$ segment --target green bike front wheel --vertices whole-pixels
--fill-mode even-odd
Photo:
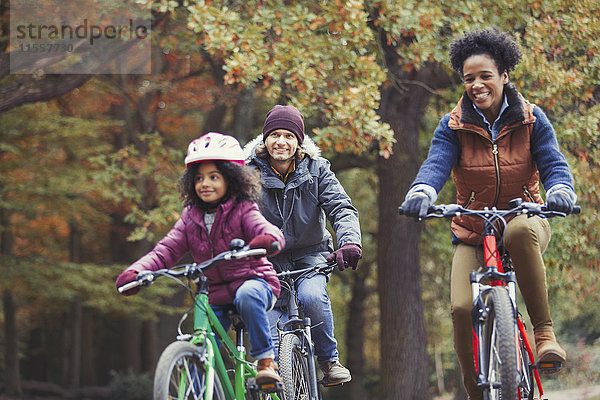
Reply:
[[[206,397],[207,385],[208,384],[203,352],[200,348],[188,342],[173,342],[165,349],[161,355],[155,371],[154,384],[154,400],[204,400],[208,399],[225,400],[225,396],[219,379],[216,373],[214,374],[213,397]]]

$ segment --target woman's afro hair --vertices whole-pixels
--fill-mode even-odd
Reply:
[[[474,55],[485,54],[490,56],[495,62],[500,73],[504,71],[511,72],[520,61],[522,56],[521,50],[513,38],[507,33],[501,31],[494,27],[482,30],[467,32],[462,36],[454,39],[450,46],[450,50],[449,54],[452,67],[455,71],[461,75],[464,62],[467,58]]]

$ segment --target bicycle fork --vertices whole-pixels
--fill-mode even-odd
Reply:
[[[470,279],[472,292],[472,327],[473,349],[475,368],[479,383],[487,384],[487,378],[482,367],[485,366],[485,352],[481,349],[483,334],[483,323],[487,320],[489,311],[484,299],[486,292],[493,286],[506,286],[514,315],[515,327],[515,340],[517,355],[518,365],[521,365],[520,345],[518,342],[517,312],[516,299],[516,277],[514,271],[501,272],[493,265],[486,266],[486,272],[480,273],[472,271],[470,275]],[[483,285],[480,281],[484,278],[490,278],[490,285]]]
[[[293,300],[289,302],[289,321],[285,324],[286,326],[295,325],[301,328],[303,338],[302,345],[309,348],[304,350],[307,351],[309,356],[307,358],[310,377],[310,387],[311,393],[315,395],[315,400],[318,400],[318,393],[317,382],[316,367],[314,357],[315,356],[314,347],[311,334],[311,319],[306,316],[301,320],[297,301],[293,301],[296,297],[296,289],[291,284],[290,297]]]
[[[308,364],[310,376],[311,393],[315,394],[315,400],[317,399],[318,387],[317,389],[316,364],[314,358],[314,346],[312,341],[311,332],[311,321],[309,317],[304,317],[304,333],[306,344],[309,348],[309,360]]]

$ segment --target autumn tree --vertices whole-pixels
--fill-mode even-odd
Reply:
[[[251,1],[243,3],[224,1],[188,3],[189,26],[198,33],[199,42],[207,52],[223,56],[225,73],[224,80],[229,84],[253,85],[274,102],[294,104],[304,112],[313,134],[324,148],[364,156],[376,154],[379,180],[379,243],[378,252],[379,296],[382,326],[381,351],[392,356],[381,358],[381,398],[428,398],[427,387],[428,364],[425,355],[424,326],[421,298],[418,237],[420,228],[411,221],[396,218],[396,211],[420,163],[418,139],[423,114],[432,98],[450,106],[457,98],[449,99],[440,89],[460,86],[460,79],[450,70],[447,59],[447,46],[454,36],[477,26],[495,26],[513,33],[522,44],[526,59],[513,78],[528,97],[546,107],[552,116],[554,108],[547,102],[560,92],[566,97],[574,97],[569,90],[575,84],[585,84],[579,109],[569,111],[587,115],[597,100],[597,66],[593,63],[596,45],[598,5],[588,1],[585,8],[576,2],[456,2],[406,1],[401,4],[383,1],[340,1],[314,2]],[[563,58],[565,52],[574,54],[572,59]],[[595,43],[588,49],[582,44]],[[544,95],[537,88],[546,88]],[[393,154],[389,156],[394,141]]]
[[[444,304],[448,298],[422,295],[422,287],[431,288],[422,278],[422,265],[446,265],[446,261],[429,244],[441,234],[439,229],[425,229],[425,241],[419,241],[421,226],[395,214],[416,172],[436,122],[460,97],[460,79],[449,69],[447,47],[454,36],[475,27],[493,25],[513,33],[524,49],[524,60],[511,77],[524,96],[544,108],[554,123],[572,164],[584,215],[554,224],[559,241],[570,244],[550,250],[548,264],[554,267],[552,291],[568,286],[560,278],[580,276],[568,284],[592,294],[595,286],[582,284],[597,266],[598,199],[597,195],[599,83],[598,47],[599,5],[593,0],[476,2],[386,1],[220,1],[160,1],[147,4],[164,24],[154,52],[155,74],[151,76],[103,76],[62,96],[60,101],[15,110],[2,120],[2,173],[1,178],[2,253],[22,256],[21,247],[42,252],[42,259],[60,260],[60,266],[80,277],[97,270],[110,284],[82,299],[85,304],[95,304],[91,298],[114,295],[109,270],[86,268],[79,273],[79,263],[69,263],[68,241],[76,227],[88,238],[80,248],[99,246],[92,233],[106,224],[106,210],[114,228],[121,227],[119,242],[112,242],[111,262],[143,252],[177,218],[178,204],[172,186],[186,143],[206,130],[229,129],[239,135],[253,136],[251,126],[260,128],[262,113],[274,103],[295,104],[306,116],[306,126],[339,170],[351,166],[376,168],[377,209],[362,212],[378,222],[374,239],[366,244],[377,257],[364,256],[376,271],[380,324],[380,355],[377,399],[429,399],[431,366],[427,354],[427,332],[424,304]],[[67,90],[74,87],[68,76],[16,77],[6,74],[5,40],[0,75],[0,92],[14,95],[17,81],[32,94],[43,84],[63,85]],[[31,275],[24,279],[20,270],[5,268],[14,284],[2,286],[5,307],[33,292]],[[56,308],[66,307],[77,294],[92,290],[80,280],[66,280],[54,270],[48,270],[47,279],[70,290],[41,299],[61,299]],[[65,182],[95,182],[97,191],[69,195]],[[102,140],[81,132],[98,132],[98,114],[111,121]],[[31,184],[43,160],[42,177],[48,182],[38,193]],[[49,97],[0,97],[12,106]],[[82,214],[99,218],[92,226],[81,225]],[[3,265],[22,265],[23,259],[3,258]],[[29,166],[18,156],[29,153],[37,161]],[[19,136],[21,132],[32,132],[33,147]],[[77,128],[81,118],[93,121],[94,127]],[[344,282],[361,294],[370,287]],[[365,305],[353,298],[352,310],[362,310]],[[144,305],[143,296],[122,304]],[[350,366],[353,372],[364,359],[357,356]],[[27,260],[29,272],[45,271]],[[5,329],[14,321],[9,307]],[[93,148],[95,166],[86,163]],[[2,1],[0,10],[6,15],[8,1]],[[52,142],[52,134],[61,139],[61,144]],[[142,240],[133,245],[125,237]],[[81,148],[72,148],[73,143],[87,144]]]

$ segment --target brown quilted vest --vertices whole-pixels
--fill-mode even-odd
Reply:
[[[481,116],[475,111],[469,98],[464,94],[450,115],[449,127],[455,131],[461,145],[461,152],[458,162],[453,169],[453,176],[457,191],[457,203],[471,209],[480,209],[495,206],[500,209],[506,208],[509,201],[516,198],[521,198],[525,201],[543,203],[539,190],[539,172],[530,152],[530,139],[534,123],[536,119],[533,114],[534,105],[528,102],[510,84],[505,87],[509,105],[499,120],[500,129],[496,141],[492,142],[491,135],[484,126]],[[456,237],[465,243],[473,245],[480,244],[483,224],[481,219],[472,217],[455,217],[452,221],[451,228]]]

